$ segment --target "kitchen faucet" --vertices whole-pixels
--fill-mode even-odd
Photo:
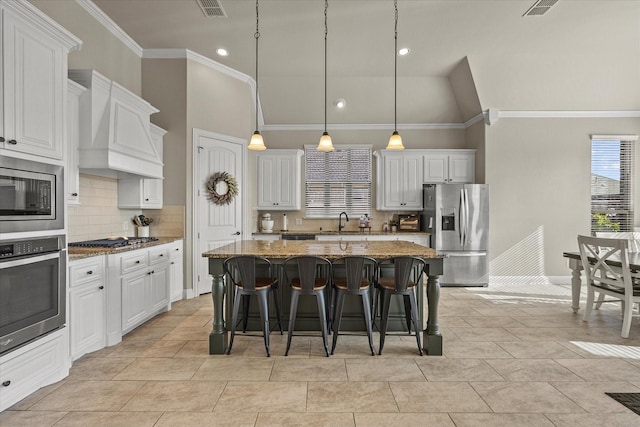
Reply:
[[[341,230],[346,226],[343,226],[341,221],[342,219],[342,215],[344,215],[347,223],[349,220],[347,213],[343,211],[339,215],[339,222],[338,231],[340,234]]]

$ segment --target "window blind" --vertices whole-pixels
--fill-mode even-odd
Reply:
[[[305,147],[306,181],[306,187],[305,218],[336,218],[343,210],[354,217],[371,213],[372,183],[372,163],[370,147],[338,147],[332,152],[318,152],[315,147]]]
[[[633,205],[635,151],[634,142],[620,139],[592,139],[591,174],[591,198],[592,232],[601,231],[633,231],[634,216]]]

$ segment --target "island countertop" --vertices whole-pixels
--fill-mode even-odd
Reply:
[[[383,259],[400,256],[415,256],[426,259],[445,258],[446,254],[439,254],[433,249],[407,241],[324,241],[304,240],[300,241],[288,240],[265,241],[259,240],[243,240],[238,242],[229,244],[204,252],[201,256],[211,258],[226,258],[231,256],[240,255],[262,256],[271,259],[281,259],[293,256],[310,255],[321,256],[331,259],[352,255],[368,256],[378,259]]]

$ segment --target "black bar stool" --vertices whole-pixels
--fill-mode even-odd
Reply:
[[[415,283],[419,281],[425,267],[425,261],[419,257],[403,256],[382,261],[378,264],[379,270],[377,275],[377,281],[376,286],[377,292],[380,297],[381,311],[380,336],[379,353],[381,355],[387,333],[389,314],[391,295],[403,295],[406,323],[410,335],[411,333],[411,324],[413,324],[419,353],[422,357],[423,352],[420,340],[420,330],[418,322],[418,312],[415,293]],[[393,266],[394,277],[383,277],[383,271],[385,266]],[[415,282],[411,279],[413,274]]]
[[[274,300],[276,309],[277,321],[280,326],[281,335],[283,333],[277,295],[276,295],[278,279],[273,277],[271,262],[266,258],[254,256],[235,256],[226,259],[223,264],[224,271],[235,287],[235,295],[234,299],[230,341],[227,354],[230,354],[235,336],[236,327],[239,308],[245,297],[248,301],[249,296],[254,295],[258,297],[258,301],[264,340],[267,356],[270,356],[269,336],[270,332],[269,321],[268,298],[269,293],[274,293]],[[256,277],[259,270],[266,270],[266,277]],[[243,321],[246,322],[247,310],[245,310]]]
[[[332,300],[334,301],[333,308],[333,340],[331,354],[333,354],[336,346],[341,324],[343,312],[344,303],[346,295],[353,295],[361,297],[363,306],[364,317],[369,343],[371,354],[375,355],[373,344],[370,290],[370,286],[374,281],[374,277],[377,271],[377,263],[375,259],[363,256],[348,256],[335,259],[332,263],[334,273],[333,282],[333,291]],[[336,269],[342,269],[343,266],[345,277],[335,277]]]
[[[291,302],[287,342],[285,356],[287,356],[289,351],[294,330],[297,312],[298,302],[300,295],[312,295],[316,297],[324,347],[327,357],[329,356],[328,345],[327,306],[326,302],[327,298],[328,286],[330,282],[331,274],[331,264],[329,260],[325,258],[313,256],[297,256],[287,259],[283,264],[283,269],[286,277],[288,277],[287,268],[295,265],[297,274],[289,282],[291,289]]]

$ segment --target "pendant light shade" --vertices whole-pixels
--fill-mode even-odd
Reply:
[[[249,144],[248,149],[253,150],[260,151],[265,150],[268,148],[264,145],[264,141],[263,138],[261,134],[257,129],[252,136]]]
[[[255,131],[252,136],[249,144],[248,149],[253,150],[260,151],[268,149],[264,144],[263,138],[258,129],[258,59],[258,55],[259,39],[260,35],[259,30],[259,0],[256,0],[256,30],[254,34],[255,39],[256,43],[256,50],[255,64],[256,68],[255,79],[256,86],[255,97]]]
[[[397,59],[398,55],[397,50],[397,36],[398,14],[397,0],[394,0],[395,17],[394,38],[394,131],[391,136],[387,145],[386,149],[391,150],[404,150],[404,147],[402,143],[402,139],[397,130]]]
[[[319,143],[317,147],[317,151],[323,151],[325,152],[334,151],[334,149],[330,135],[325,131],[322,135],[320,139]]]
[[[324,22],[325,26],[324,45],[324,131],[320,139],[319,143],[317,147],[317,151],[329,152],[335,150],[330,136],[327,131],[327,37],[328,31],[327,20],[328,4],[328,0],[325,0],[325,7],[324,14],[325,18]]]
[[[395,130],[389,140],[388,144],[386,148],[388,150],[402,150],[406,147],[403,146],[402,139],[398,132],[396,131]]]

